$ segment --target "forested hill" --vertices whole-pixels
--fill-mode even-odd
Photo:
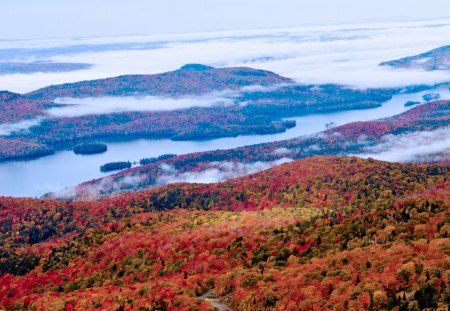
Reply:
[[[385,66],[390,66],[396,68],[416,69],[420,69],[429,71],[440,70],[449,70],[450,68],[449,64],[450,56],[450,46],[443,46],[432,50],[416,55],[403,58],[396,60],[389,61],[381,63],[380,65]]]
[[[188,64],[177,70],[159,74],[143,75],[128,75],[96,80],[92,80],[49,86],[29,93],[25,95],[30,98],[37,99],[45,99],[52,100],[58,97],[76,97],[127,96],[146,95],[157,96],[169,96],[200,95],[214,91],[231,90],[238,90],[243,87],[254,85],[268,86],[273,84],[292,83],[293,81],[287,78],[282,77],[272,72],[245,67],[215,68],[203,65],[195,64]]]
[[[386,310],[447,310],[450,302],[450,166],[399,164],[357,158],[314,157],[285,164],[263,172],[219,184],[175,184],[156,189],[94,201],[70,202],[28,199],[0,198],[0,305],[7,309],[60,310],[212,310],[212,305],[199,296],[212,290],[221,302],[235,310]]]

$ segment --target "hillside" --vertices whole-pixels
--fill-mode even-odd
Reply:
[[[127,75],[97,80],[93,80],[49,86],[26,94],[27,97],[35,99],[45,99],[52,100],[58,97],[76,97],[127,96],[146,95],[157,96],[170,96],[199,95],[215,91],[224,90],[238,90],[242,87],[256,85],[267,86],[284,83],[292,83],[292,80],[280,76],[272,72],[245,67],[221,68],[215,68],[202,65],[192,64],[181,67],[179,70],[159,74],[145,75]]]
[[[437,101],[421,105],[399,115],[390,118],[373,121],[351,123],[330,129],[315,135],[306,136],[288,140],[249,146],[234,149],[220,150],[183,155],[154,163],[125,170],[114,175],[84,183],[75,189],[75,194],[82,197],[95,197],[113,192],[128,190],[134,190],[176,181],[188,181],[194,179],[201,179],[203,175],[214,174],[218,176],[235,176],[245,174],[245,168],[259,166],[270,167],[277,161],[285,161],[319,155],[363,154],[373,152],[378,149],[390,148],[393,142],[398,141],[402,138],[406,140],[422,140],[424,144],[434,141],[438,142],[447,134],[446,130],[450,124],[450,101]],[[450,160],[444,156],[449,152],[438,152],[434,155],[431,151],[429,154],[419,157],[414,161],[425,161],[433,162]],[[396,148],[402,148],[399,152],[406,151],[407,142],[402,146]],[[420,133],[427,132],[424,138],[420,139]]]
[[[421,54],[413,56],[403,58],[396,60],[384,62],[379,65],[384,66],[390,66],[395,68],[416,69],[420,69],[428,71],[439,70],[450,70],[450,46],[443,46]]]
[[[27,98],[20,94],[14,93],[7,91],[0,91],[0,125],[7,123],[22,121],[35,118],[38,116],[44,115],[44,111],[49,108],[57,106],[56,104],[41,100],[31,100]]]
[[[7,309],[60,310],[212,310],[211,304],[199,296],[212,290],[221,303],[237,310],[402,310],[448,309],[450,301],[449,283],[450,273],[450,167],[443,165],[422,165],[400,164],[355,158],[313,157],[282,165],[267,171],[219,184],[177,184],[151,190],[97,201],[75,202],[5,198],[0,198],[1,245],[0,276],[0,305]]]

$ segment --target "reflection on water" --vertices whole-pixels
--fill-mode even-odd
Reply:
[[[159,140],[149,140],[141,139],[128,142],[120,142],[108,143],[108,153],[86,156],[76,155],[71,151],[60,151],[53,155],[29,161],[9,162],[0,164],[0,195],[9,196],[40,196],[45,193],[76,185],[82,182],[101,177],[107,175],[99,171],[99,166],[105,163],[115,161],[136,161],[146,157],[155,157],[166,153],[182,154],[219,149],[226,149],[255,144],[287,139],[318,132],[326,129],[326,124],[332,122],[338,125],[356,121],[365,121],[392,116],[403,112],[413,107],[404,108],[404,104],[408,101],[422,101],[422,97],[426,92],[421,93],[396,95],[393,99],[385,103],[381,107],[372,109],[347,111],[290,118],[297,121],[297,126],[284,133],[269,135],[254,135],[215,139],[206,141],[172,141],[167,139]],[[446,89],[438,89],[442,99],[450,99],[450,92]]]

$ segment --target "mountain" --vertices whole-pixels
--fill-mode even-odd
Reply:
[[[280,76],[272,72],[244,67],[217,68],[196,64],[191,64],[182,67],[178,70],[159,74],[145,75],[125,75],[116,77],[97,80],[93,80],[49,86],[29,93],[24,95],[30,98],[37,99],[47,99],[52,100],[59,97],[74,97],[78,98],[89,97],[114,96],[136,96],[140,95],[161,96],[169,96],[173,97],[191,95],[201,95],[215,91],[226,90],[238,90],[242,87],[256,85],[266,86],[284,83],[291,83],[292,80]]]
[[[450,166],[405,164],[341,157],[314,157],[289,163],[252,175],[218,184],[177,184],[96,201],[71,202],[29,199],[0,198],[0,308],[44,310],[212,310],[212,305],[205,297],[215,296],[221,304],[239,310],[444,310],[449,307],[450,207]]]
[[[90,198],[109,194],[115,192],[135,190],[177,181],[186,181],[199,179],[212,173],[217,178],[243,175],[260,168],[268,168],[278,163],[318,155],[348,155],[381,152],[390,148],[397,148],[399,154],[407,151],[408,144],[416,144],[422,141],[426,144],[428,142],[444,143],[448,137],[450,101],[436,101],[421,105],[394,117],[372,121],[351,123],[336,127],[314,135],[300,137],[288,140],[261,144],[226,150],[219,150],[183,155],[122,171],[116,174],[81,184],[77,187],[72,195]],[[439,150],[434,153],[430,151],[422,158],[418,157],[415,161],[448,161],[443,150]],[[395,144],[402,141],[401,145]]]
[[[176,71],[153,75],[132,75],[51,86],[26,94],[20,95],[13,101],[0,99],[0,106],[4,107],[0,113],[0,151],[0,161],[41,155],[35,148],[19,148],[19,146],[40,146],[52,153],[62,146],[69,148],[80,142],[88,142],[110,138],[121,139],[152,138],[156,139],[195,140],[255,134],[271,134],[283,132],[294,126],[296,122],[280,119],[301,115],[345,110],[373,108],[388,100],[399,90],[387,89],[356,90],[336,85],[299,85],[288,79],[271,72],[244,67],[232,68],[213,68],[205,65],[189,64]],[[125,111],[114,109],[103,111],[91,111],[92,107],[109,107],[112,100],[114,105],[120,103]],[[17,149],[8,148],[15,140],[20,142]],[[67,98],[63,103],[55,103],[55,98]],[[126,111],[132,105],[140,106],[134,110]],[[153,110],[146,106],[162,106]],[[2,126],[7,129],[6,134],[1,131]],[[177,110],[170,107],[177,104]],[[83,99],[89,102],[78,102]]]
[[[403,58],[396,60],[384,62],[379,65],[384,66],[390,66],[396,68],[416,69],[420,69],[428,71],[439,70],[450,70],[450,46],[443,46],[421,54],[413,56]]]

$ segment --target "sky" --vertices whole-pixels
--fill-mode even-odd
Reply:
[[[227,30],[284,27],[376,21],[396,21],[416,19],[428,19],[449,16],[450,3],[446,0],[429,0],[425,3],[420,0],[382,0],[372,1],[350,0],[162,0],[38,0],[2,0],[0,6],[0,40],[79,37],[92,36],[109,36],[143,34],[157,34]]]

